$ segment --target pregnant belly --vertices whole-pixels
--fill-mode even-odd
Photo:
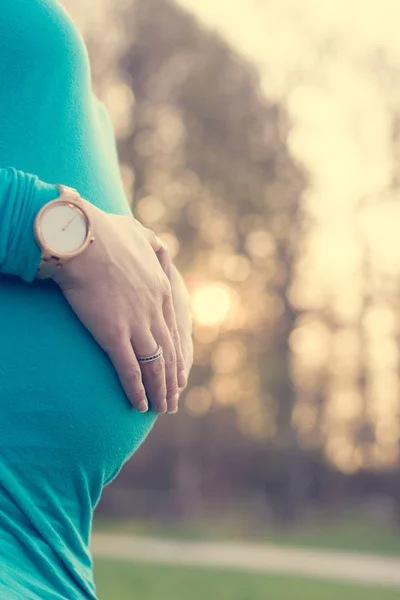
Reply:
[[[0,276],[0,392],[2,416],[0,423],[0,450],[10,455],[24,457],[25,462],[30,455],[37,468],[38,462],[50,476],[52,469],[84,473],[90,486],[91,481],[106,483],[116,474],[126,460],[144,440],[155,422],[156,414],[151,412],[142,414],[133,409],[127,399],[111,362],[70,308],[58,287],[51,281],[27,284],[15,278]]]

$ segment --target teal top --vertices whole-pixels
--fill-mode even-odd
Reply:
[[[114,132],[105,107],[93,93],[87,49],[73,22],[57,0],[0,0],[0,408],[0,597],[9,600],[95,599],[89,543],[93,510],[105,485],[113,479],[129,456],[138,448],[155,422],[156,414],[152,412],[141,414],[131,408],[108,357],[78,319],[54,282],[33,280],[40,260],[40,250],[33,236],[33,221],[40,207],[57,196],[56,182],[74,187],[89,201],[110,213],[130,215],[131,211],[121,181]]]

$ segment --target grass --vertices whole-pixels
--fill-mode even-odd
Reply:
[[[392,556],[400,556],[400,531],[388,524],[374,522],[362,516],[349,513],[339,518],[323,519],[316,519],[296,528],[288,530],[277,529],[259,526],[253,529],[246,525],[244,519],[234,518],[225,521],[221,519],[215,520],[210,519],[204,522],[179,523],[173,522],[160,522],[149,520],[107,520],[96,518],[94,530],[176,539],[205,540],[243,540],[269,543],[278,545],[371,553]]]
[[[371,553],[392,556],[400,556],[400,531],[386,524],[380,524],[369,522],[364,518],[351,518],[334,521],[310,524],[304,527],[285,532],[271,532],[265,537],[266,541],[280,545],[285,545],[351,552]]]
[[[252,574],[224,571],[202,568],[185,568],[160,565],[134,564],[108,560],[96,560],[95,575],[98,594],[100,600],[221,600],[341,600],[345,599],[358,600],[398,600],[400,591],[380,588],[368,588],[350,584],[259,574]]]

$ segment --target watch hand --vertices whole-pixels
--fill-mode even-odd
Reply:
[[[67,221],[69,222],[61,229],[64,230],[65,230],[74,219],[75,219],[77,215],[76,215],[69,220],[71,221]]]

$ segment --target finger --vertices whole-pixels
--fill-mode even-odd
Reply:
[[[156,339],[158,339],[163,348],[163,353],[165,364],[166,399],[168,412],[177,412],[179,394],[177,377],[176,356],[176,352],[170,332],[164,320],[160,319],[159,323],[153,330],[153,334]]]
[[[177,324],[175,310],[172,295],[166,296],[163,306],[163,312],[165,321],[170,331],[173,344],[174,344],[176,355],[176,360],[177,382],[179,387],[182,388],[186,387],[187,383],[186,366],[182,349],[180,336]]]
[[[146,227],[136,219],[134,224],[138,227],[142,234],[150,244],[154,251],[157,253],[164,244],[160,238],[156,235],[154,231]]]
[[[143,385],[141,369],[134,352],[132,346],[128,337],[119,339],[117,344],[113,348],[108,350],[108,354],[115,368],[120,380],[122,386],[131,404],[140,412],[146,412],[148,409],[148,404],[145,389]]]
[[[150,229],[145,227],[138,221],[135,222],[139,227],[143,235],[150,244],[155,253],[156,253],[161,266],[166,274],[169,276],[170,271],[171,261],[169,250],[167,245],[156,235],[154,231]]]
[[[186,335],[183,337],[181,337],[181,345],[185,363],[185,373],[187,382],[189,378],[189,374],[192,367],[193,361],[193,349],[194,351],[193,342],[191,336]],[[183,387],[179,389],[180,393],[187,387],[187,384]]]
[[[147,362],[139,362],[142,374],[142,378],[152,409],[156,412],[165,413],[167,410],[167,403],[166,399],[167,395],[165,357],[162,355],[155,360]],[[138,340],[136,337],[131,339],[132,346],[136,354],[137,358],[142,358],[150,356],[156,353],[158,348],[158,342],[149,330],[147,336]],[[163,347],[161,340],[160,345]]]
[[[161,244],[160,248],[156,251],[157,257],[163,270],[169,278],[170,275],[170,271],[172,262],[169,251],[168,247],[165,243],[160,240]]]

